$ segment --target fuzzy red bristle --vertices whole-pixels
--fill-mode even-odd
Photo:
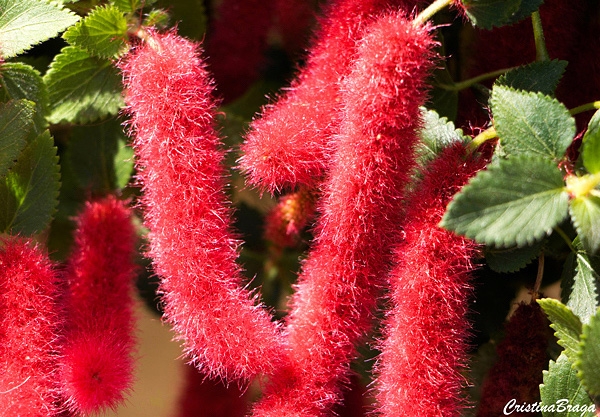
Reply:
[[[0,415],[8,417],[18,416],[47,417],[56,415],[56,351],[58,347],[58,339],[57,335],[62,323],[57,301],[59,290],[59,282],[53,270],[53,266],[41,249],[28,240],[16,238],[7,238],[0,243]]]
[[[104,199],[87,203],[77,219],[77,228],[74,241],[74,249],[68,261],[67,278],[67,293],[65,297],[65,311],[68,318],[59,361],[61,394],[67,407],[75,413],[88,414],[115,407],[123,400],[133,381],[134,360],[132,356],[135,347],[133,308],[133,295],[136,267],[134,263],[136,237],[129,210],[112,195]]]
[[[143,202],[150,243],[149,255],[153,261],[154,269],[161,278],[160,288],[166,320],[173,325],[177,339],[183,341],[187,356],[207,374],[228,379],[249,379],[260,373],[272,373],[282,352],[282,342],[276,326],[267,310],[255,304],[256,296],[244,288],[241,268],[236,264],[239,242],[230,229],[232,212],[224,190],[226,173],[222,164],[225,155],[214,126],[216,104],[212,96],[213,86],[205,67],[198,55],[199,46],[172,33],[162,34],[151,32],[148,39],[121,64],[125,77],[126,101],[131,118],[139,178],[143,186]]]
[[[442,229],[438,225],[451,198],[485,163],[484,159],[466,156],[461,143],[445,150],[426,171],[424,179],[412,194],[402,226],[406,235],[395,251],[397,264],[390,276],[392,308],[387,317],[377,369],[377,393],[378,411],[382,417],[411,416],[421,415],[460,416],[464,408],[461,392],[466,380],[461,374],[467,360],[467,344],[470,327],[466,315],[472,291],[470,279],[477,247],[474,242]]]
[[[357,356],[355,346],[370,328],[382,277],[388,271],[392,243],[398,239],[404,189],[414,165],[414,147],[420,122],[419,106],[425,101],[426,79],[433,65],[433,48],[435,44],[427,27],[417,27],[401,12],[380,16],[368,29],[358,48],[358,57],[342,87],[344,108],[341,132],[336,138],[337,150],[320,206],[321,216],[317,225],[315,243],[303,265],[287,320],[287,330],[290,349],[288,366],[281,371],[254,410],[254,416],[322,416],[341,398],[341,385],[347,382],[350,361]]]
[[[322,181],[328,169],[335,145],[332,136],[337,134],[340,124],[341,97],[338,84],[350,71],[350,66],[356,57],[356,43],[377,14],[389,7],[403,7],[409,10],[421,2],[416,0],[338,0],[331,3],[320,23],[320,27],[304,68],[300,71],[297,78],[275,104],[264,107],[261,116],[252,122],[243,147],[244,154],[240,160],[241,167],[247,173],[249,182],[271,192],[300,185],[315,185]]]

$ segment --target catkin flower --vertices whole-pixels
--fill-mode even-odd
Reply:
[[[134,260],[136,238],[129,211],[119,200],[111,196],[101,200],[87,203],[84,209],[78,216],[73,251],[69,259],[66,274],[67,283],[65,301],[65,313],[68,318],[58,364],[60,372],[60,390],[65,404],[72,412],[85,415],[109,408],[115,408],[124,398],[133,383],[134,360],[132,356],[135,347],[133,305],[134,279],[136,275]]]
[[[265,219],[265,238],[281,248],[296,246],[300,241],[300,235],[302,231],[312,219],[315,213],[315,198],[308,189],[301,189],[301,190],[280,197],[278,203],[270,210]]]
[[[341,100],[338,83],[350,72],[350,64],[356,59],[356,43],[364,33],[365,28],[379,12],[389,7],[400,6],[410,9],[420,2],[415,0],[336,0],[331,3],[320,23],[320,27],[304,68],[300,71],[297,78],[275,104],[266,106],[262,111],[262,115],[253,121],[242,148],[244,154],[240,159],[240,165],[247,175],[249,183],[272,191],[304,185],[312,186],[322,181],[329,166],[334,147],[332,136],[338,132],[341,119]]]
[[[232,212],[224,191],[226,173],[222,164],[224,153],[214,126],[215,102],[211,95],[213,88],[203,63],[197,55],[199,46],[172,33],[162,34],[151,32],[148,39],[121,64],[125,76],[126,98],[131,119],[139,178],[143,186],[143,204],[145,208],[145,223],[149,230],[149,256],[153,259],[154,270],[161,278],[160,288],[166,320],[173,325],[177,339],[183,341],[187,357],[207,374],[232,379],[249,379],[260,373],[270,373],[276,366],[282,343],[275,324],[266,310],[255,304],[255,297],[244,288],[240,267],[236,263],[239,243],[230,228]]]
[[[0,254],[0,415],[8,417],[16,416],[43,417],[53,416],[57,414],[55,393],[57,336],[60,327],[62,315],[58,308],[59,281],[53,270],[53,266],[44,253],[30,241],[17,238],[8,238],[1,241]]]
[[[484,164],[484,159],[466,156],[462,145],[458,144],[445,150],[427,169],[423,180],[412,194],[402,226],[406,235],[395,251],[397,264],[390,276],[390,296],[392,307],[387,317],[377,368],[377,393],[378,411],[382,417],[415,416],[423,414],[448,417],[461,415],[463,405],[460,393],[466,381],[461,374],[467,360],[467,344],[470,328],[466,315],[472,291],[471,280],[472,261],[479,249],[474,242],[442,229],[438,225],[451,198]]]
[[[254,410],[254,416],[323,416],[341,397],[340,383],[347,383],[350,361],[357,356],[355,346],[370,328],[382,277],[388,269],[391,255],[390,245],[398,239],[403,192],[414,164],[414,146],[418,140],[417,131],[420,126],[420,107],[425,99],[425,81],[433,64],[433,41],[428,27],[417,27],[400,12],[382,16],[372,24],[358,47],[358,58],[343,85],[344,118],[337,141],[337,150],[320,206],[321,216],[317,225],[315,243],[303,265],[287,321],[289,360]]]
[[[249,86],[259,78],[261,66],[265,61],[265,53],[267,46],[267,36],[271,25],[274,12],[274,6],[272,1],[257,0],[223,0],[217,10],[217,18],[209,28],[205,44],[208,67],[215,80],[216,86],[216,92],[222,96],[226,102],[232,101],[246,91]]]
[[[543,370],[547,367],[549,358],[547,352],[551,333],[548,321],[542,309],[535,301],[530,304],[521,303],[515,311],[505,326],[505,336],[497,347],[497,361],[489,371],[483,384],[480,403],[476,416],[487,417],[505,416],[505,404],[514,399],[519,404],[527,403],[532,404],[540,401],[540,394],[539,387],[543,380]],[[523,416],[535,416],[539,413],[522,413]]]
[[[231,384],[226,387],[223,382],[210,380],[200,373],[196,368],[186,365],[185,376],[185,387],[179,400],[177,417],[198,417],[202,416],[211,417],[244,417],[249,406],[249,390],[243,391],[235,384]]]

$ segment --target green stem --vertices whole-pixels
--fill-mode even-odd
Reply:
[[[588,103],[578,106],[574,108],[569,111],[571,116],[573,116],[586,111],[595,110],[600,109],[600,101],[593,101],[595,102]]]
[[[577,252],[576,248],[573,245],[571,240],[567,234],[560,228],[560,227],[556,226],[552,229],[561,236],[571,251],[576,254]]]
[[[540,15],[538,10],[531,15],[533,27],[534,37],[536,49],[536,61],[549,61],[550,59],[546,46],[544,34]]]
[[[538,269],[536,279],[533,290],[532,299],[532,301],[535,301],[539,296],[539,292],[543,278],[545,258],[543,250],[539,255],[538,262]]]
[[[435,86],[449,91],[459,91],[470,87],[475,84],[488,79],[492,79],[504,74],[513,68],[505,68],[482,74],[472,78],[458,82],[454,84],[435,84]]]
[[[413,22],[415,26],[423,25],[437,13],[445,8],[449,6],[453,3],[453,0],[436,0],[416,16]]]
[[[491,127],[480,133],[469,143],[468,148],[468,152],[470,153],[474,151],[481,145],[488,140],[493,139],[497,137],[497,133],[494,127]]]

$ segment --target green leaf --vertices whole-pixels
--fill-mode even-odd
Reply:
[[[100,119],[110,115],[115,115],[123,105],[121,79],[118,73],[109,60],[92,57],[85,51],[73,46],[67,46],[55,58],[44,78],[49,90],[51,111],[48,119],[52,123],[70,122],[75,123],[86,123]]]
[[[586,133],[584,135],[582,145],[581,156],[583,160],[583,165],[589,173],[594,174],[600,172],[600,110],[595,112],[588,125]]]
[[[113,5],[122,11],[128,13],[134,12],[144,6],[144,5],[141,0],[112,0],[111,3]],[[143,3],[149,3],[147,1]]]
[[[0,0],[0,54],[4,59],[13,57],[37,44],[53,37],[79,20],[77,16],[59,6],[37,0]]]
[[[60,184],[60,177],[57,152],[50,134],[47,130],[35,140],[29,144],[19,156],[16,163],[9,172],[4,180],[0,182],[0,205],[3,209],[0,213],[0,230],[6,233],[28,235],[40,233],[48,226],[57,207]]]
[[[550,161],[540,158],[524,156],[516,156],[506,160],[499,160],[497,164],[490,165],[487,170],[479,172],[461,192],[457,194],[449,205],[441,223],[442,227],[456,232],[482,243],[502,247],[521,247],[531,245],[546,235],[565,218],[568,212],[568,194],[565,190],[561,171]]]
[[[524,154],[537,155],[554,160],[562,159],[575,134],[575,122],[564,105],[553,98],[537,93],[519,91],[502,86],[494,86],[490,103],[494,120],[494,125],[499,136],[504,150],[509,156]]]
[[[581,251],[581,244],[577,242],[575,247],[579,249],[576,255],[576,271],[566,304],[570,308],[578,315],[583,323],[587,323],[590,317],[595,313],[598,306],[598,297],[597,288],[600,278],[594,267],[598,260],[597,258],[590,258],[583,249]]]
[[[0,178],[3,178],[18,156],[25,147],[27,143],[26,139],[33,126],[34,104],[24,100],[15,100],[4,104],[0,104]]]
[[[134,151],[132,147],[127,145],[126,140],[122,141],[119,141],[119,146],[114,158],[115,174],[115,184],[118,189],[124,189],[129,183],[134,170]]]
[[[587,252],[593,254],[597,252],[600,247],[600,197],[589,195],[572,199],[570,203],[570,213],[573,223],[582,242]]]
[[[486,261],[486,264],[493,270],[500,273],[510,273],[518,271],[526,266],[534,259],[538,257],[543,245],[543,240],[535,244],[518,248],[513,247],[505,249],[488,246],[484,249]]]
[[[483,29],[490,29],[502,26],[510,22],[513,16],[518,13],[521,5],[521,0],[462,0],[467,15],[473,25]]]
[[[126,49],[128,24],[123,12],[114,6],[97,7],[86,17],[75,25],[69,28],[63,35],[64,39],[72,45],[86,50],[92,55],[107,58],[116,56]]]
[[[442,117],[435,111],[422,108],[421,110],[423,126],[419,133],[420,141],[416,149],[419,159],[420,165],[424,165],[429,161],[433,160],[444,148],[453,143],[464,141],[462,130],[456,128],[454,124],[448,121],[447,117]]]
[[[578,375],[587,391],[593,396],[600,396],[600,312],[596,312],[590,319],[589,323],[583,326],[583,330],[581,338],[580,348],[577,355],[577,360],[574,367],[578,370]]]
[[[125,156],[121,150],[126,141],[121,125],[115,120],[111,120],[93,127],[85,126],[73,128],[66,155],[80,188],[93,191],[106,193],[122,187],[123,182],[128,182],[132,169],[132,159],[128,164],[123,160],[131,155]],[[117,173],[117,168],[123,171]]]
[[[558,344],[564,348],[563,354],[567,356],[570,360],[574,362],[579,348],[579,341],[582,330],[582,324],[578,316],[570,309],[559,301],[554,299],[545,298],[536,300],[548,317],[551,322],[551,326],[555,331],[555,335],[558,339]]]
[[[516,90],[522,90],[534,92],[539,92],[546,95],[553,95],[567,65],[566,61],[553,60],[551,61],[539,61],[513,69],[498,78],[495,83],[495,86],[500,86],[509,87]]]
[[[576,372],[568,358],[564,354],[559,356],[556,362],[550,361],[549,370],[544,372],[543,383],[540,387],[542,411],[543,417],[593,417],[595,408],[587,393],[583,388],[580,381],[577,376]]]
[[[46,129],[47,125],[45,117],[47,111],[49,100],[47,90],[40,73],[31,66],[18,62],[14,63],[6,63],[0,66],[0,83],[3,87],[0,90],[0,96],[2,101],[7,101],[11,99],[23,99],[31,101],[35,103],[34,128],[33,133],[35,134],[34,139]]]

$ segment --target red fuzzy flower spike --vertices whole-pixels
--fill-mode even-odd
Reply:
[[[67,406],[71,411],[85,415],[117,406],[131,387],[133,380],[134,363],[132,356],[135,344],[134,332],[133,299],[134,279],[136,275],[134,260],[136,238],[129,211],[119,200],[112,196],[99,201],[88,203],[78,218],[78,225],[75,236],[74,250],[70,258],[67,273],[67,289],[65,313],[68,318],[64,340],[59,361],[61,394]]]
[[[289,362],[254,410],[257,417],[321,416],[342,398],[340,383],[347,383],[350,361],[357,356],[355,346],[370,328],[379,290],[391,260],[391,244],[398,240],[403,193],[414,163],[413,147],[418,140],[417,132],[420,126],[420,106],[425,100],[426,79],[433,65],[433,42],[429,27],[417,27],[401,13],[383,15],[373,23],[358,47],[358,58],[343,85],[344,119],[337,141],[338,147],[320,208],[322,214],[317,227],[315,244],[303,266],[288,319]]]
[[[271,192],[300,185],[312,186],[322,181],[329,166],[334,146],[332,136],[338,132],[341,119],[341,100],[338,83],[350,72],[350,65],[356,57],[356,42],[362,36],[365,28],[379,12],[393,6],[402,6],[409,9],[418,4],[418,0],[337,0],[330,4],[325,17],[320,22],[321,28],[316,37],[305,67],[300,72],[298,77],[274,105],[265,106],[261,117],[254,120],[243,144],[244,154],[240,160],[241,167],[247,173],[249,182]]]
[[[282,343],[278,330],[267,311],[254,303],[256,297],[244,288],[240,267],[236,263],[239,243],[230,228],[232,212],[224,190],[226,173],[223,166],[224,152],[213,125],[216,104],[211,95],[213,88],[206,69],[197,54],[199,46],[172,33],[162,34],[151,32],[148,39],[121,64],[125,76],[126,94],[134,135],[139,177],[143,185],[146,225],[149,229],[150,249],[155,271],[161,278],[160,291],[163,295],[165,318],[173,326],[179,340],[183,340],[188,357],[207,374],[232,379],[253,377],[259,373],[271,373],[281,355]]]
[[[186,365],[185,376],[185,385],[183,393],[179,400],[179,405],[177,417],[198,417],[202,416],[211,417],[245,417],[249,405],[249,392],[240,390],[238,386],[234,384],[227,386],[221,381],[215,381],[209,380],[194,367]]]
[[[261,66],[265,60],[264,56],[267,46],[267,36],[271,26],[274,9],[273,1],[255,0],[223,0],[217,11],[218,16],[207,36],[205,46],[208,66],[215,79],[217,93],[223,96],[225,101],[228,102],[240,96],[254,82],[259,78]]]
[[[61,315],[58,309],[56,300],[58,295],[59,283],[48,258],[38,247],[23,239],[12,238],[1,242],[0,253],[0,415],[7,416],[49,417],[57,415],[55,390],[57,337]]]
[[[300,241],[302,230],[305,228],[315,215],[315,198],[308,189],[301,189],[299,191],[285,195],[279,198],[278,204],[270,210],[265,219],[265,237],[274,244],[281,248],[296,246]]]
[[[462,145],[458,144],[445,151],[427,170],[423,181],[411,196],[403,224],[405,238],[395,251],[397,264],[390,277],[392,309],[387,318],[381,355],[378,363],[377,398],[380,415],[386,417],[429,415],[450,417],[460,416],[464,405],[459,397],[466,381],[461,374],[467,360],[467,344],[470,328],[466,315],[472,290],[471,282],[472,260],[479,249],[475,243],[437,226],[452,196],[485,164],[484,160],[466,156]]]

